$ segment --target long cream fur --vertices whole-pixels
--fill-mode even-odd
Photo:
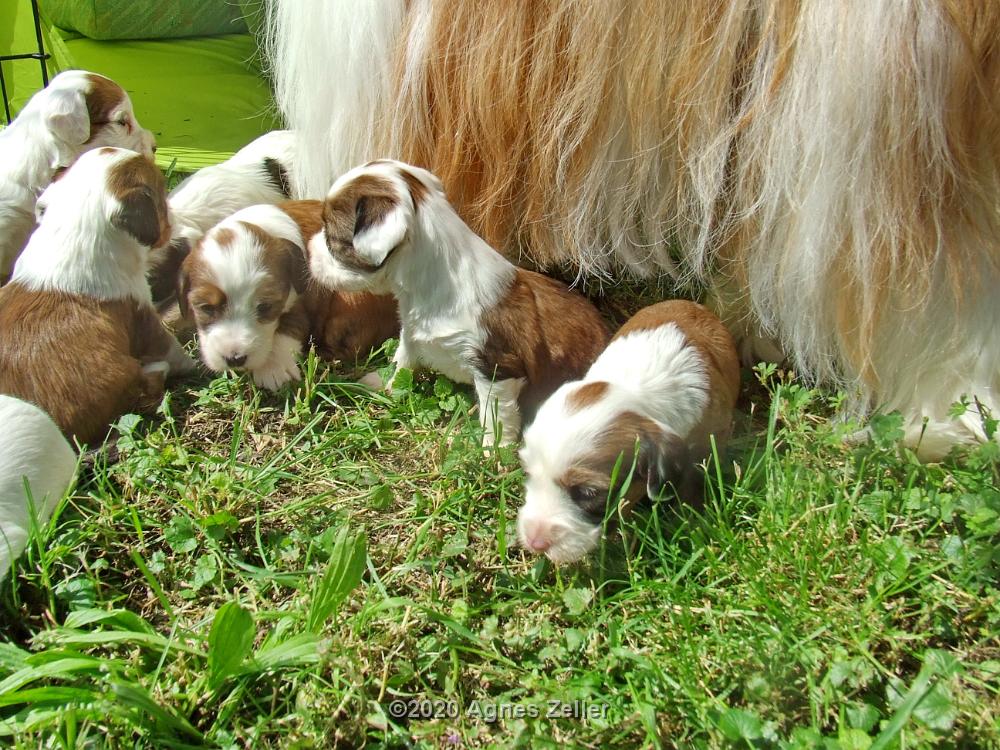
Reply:
[[[384,0],[359,5],[341,0],[275,0],[268,29],[281,109],[315,159],[301,178],[307,193],[318,194],[343,170],[366,159],[389,156],[425,166],[440,176],[460,213],[475,231],[510,257],[614,280],[625,269],[645,276],[662,272],[712,279],[717,309],[743,341],[746,356],[777,353],[773,338],[807,377],[849,389],[856,412],[899,408],[907,419],[907,439],[927,458],[937,458],[953,444],[983,438],[980,415],[973,408],[956,422],[947,415],[950,404],[965,393],[1000,414],[1000,341],[992,334],[1000,303],[1000,5],[952,0],[876,0],[846,4],[817,0],[694,0],[682,4],[655,0],[487,0],[459,4],[446,0]]]

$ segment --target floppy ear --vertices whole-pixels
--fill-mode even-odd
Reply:
[[[147,269],[147,276],[154,304],[162,301],[177,294],[180,267],[190,251],[190,243],[188,239],[183,237],[178,237],[171,240],[168,245],[154,250],[149,254],[149,263]]]
[[[72,145],[82,145],[90,138],[90,119],[84,95],[81,91],[66,89],[53,89],[46,92],[46,97],[43,108],[44,119],[47,129],[59,139]]]
[[[309,280],[309,276],[305,250],[295,243],[287,240],[282,240],[285,269],[294,289],[297,294],[302,294],[305,290]]]
[[[129,190],[121,200],[122,207],[111,217],[112,225],[129,234],[142,244],[148,247],[155,246],[160,238],[161,229],[157,204],[149,187],[137,187]]]
[[[701,505],[703,489],[701,473],[695,465],[685,442],[676,434],[668,432],[658,432],[658,434],[643,434],[641,438],[637,472],[646,477],[648,497],[654,498],[674,492],[683,503]]]
[[[355,204],[355,216],[353,245],[357,253],[373,266],[378,267],[384,263],[389,255],[405,238],[409,226],[411,211],[409,207],[402,204],[394,196],[380,195],[362,195]]]

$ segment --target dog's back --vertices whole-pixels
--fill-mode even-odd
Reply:
[[[148,342],[159,340],[153,330],[161,325],[152,311],[129,299],[103,301],[61,292],[26,290],[16,281],[0,289],[0,392],[38,404],[51,416],[63,433],[83,443],[100,442],[105,436],[109,425],[123,413],[146,407],[143,399],[156,394],[147,392],[148,377],[140,364],[165,358],[167,353],[147,352]]]

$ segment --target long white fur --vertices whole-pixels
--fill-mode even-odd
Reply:
[[[11,566],[27,545],[31,529],[44,524],[72,481],[77,462],[76,455],[51,418],[36,406],[10,396],[0,395],[0,422],[3,426],[4,437],[0,444],[0,581],[5,577]],[[25,490],[25,479],[30,492],[30,499]]]
[[[63,292],[103,300],[133,299],[140,303],[151,304],[151,295],[146,276],[149,249],[129,234],[113,225],[110,220],[123,206],[108,189],[108,173],[115,164],[138,156],[134,151],[110,148],[89,151],[81,155],[61,179],[50,185],[38,199],[39,225],[15,265],[12,279],[30,290]],[[167,360],[173,372],[184,372],[193,368],[193,363],[177,342],[174,340]]]
[[[670,323],[651,330],[633,332],[613,341],[593,364],[583,379],[564,384],[540,407],[535,419],[525,432],[520,456],[525,473],[525,500],[518,514],[517,527],[521,543],[529,549],[532,538],[543,538],[552,543],[543,552],[555,562],[573,562],[594,549],[600,539],[601,527],[590,522],[557,482],[571,467],[584,465],[588,454],[614,420],[624,412],[634,412],[651,420],[663,431],[685,438],[700,421],[709,400],[709,381],[705,364],[694,346],[686,346],[686,338],[675,324]],[[567,398],[584,384],[598,381],[608,382],[609,388],[597,403],[575,410],[567,408]]]
[[[152,155],[153,136],[135,121],[131,103],[127,94],[112,115],[111,121],[92,134],[84,95],[93,85],[85,71],[70,70],[60,73],[50,81],[49,86],[35,94],[11,123],[0,131],[0,280],[7,277],[35,225],[35,204],[38,194],[49,185],[56,168],[69,166],[84,151],[102,146],[122,147]],[[129,133],[116,119],[126,116],[134,126]]]
[[[898,408],[906,418],[907,440],[925,459],[939,458],[951,445],[984,439],[981,416],[975,408],[956,420],[948,416],[951,403],[964,395],[1000,414],[1000,342],[993,333],[1000,311],[999,239],[996,198],[1000,191],[1000,166],[983,137],[973,174],[956,155],[954,121],[984,109],[954,101],[955,81],[967,67],[968,44],[945,2],[889,0],[855,3],[803,3],[793,8],[781,1],[726,0],[703,43],[709,64],[667,103],[641,103],[652,119],[652,128],[619,115],[643,111],[628,103],[632,81],[609,74],[607,90],[581,91],[572,108],[547,113],[546,124],[563,150],[556,182],[571,199],[554,203],[543,221],[565,261],[594,276],[613,277],[622,267],[645,274],[671,269],[672,237],[686,260],[679,272],[710,279],[719,263],[735,262],[739,285],[720,314],[733,331],[746,333],[743,355],[790,356],[803,375],[856,393],[848,408],[853,415]],[[426,66],[436,53],[430,37],[433,13],[448,13],[448,3],[393,0],[358,4],[328,0],[274,0],[269,37],[282,111],[313,159],[305,182],[313,191],[349,165],[372,156],[372,142],[395,154],[405,126],[426,134]],[[543,21],[588,31],[613,72],[618,43],[671,27],[638,17],[630,3],[614,5],[614,24],[601,4],[567,2],[537,12]],[[608,102],[607,127],[584,144],[577,136],[599,100]],[[697,111],[685,132],[657,128],[656,111]],[[837,316],[845,297],[870,328],[854,331]],[[892,193],[908,173],[922,195],[900,202]],[[488,81],[473,81],[478,99],[489,101]],[[570,183],[570,167],[584,163],[583,178]],[[515,181],[525,167],[520,158],[510,160]],[[973,83],[996,92],[996,79]],[[917,230],[913,218],[932,217]]]
[[[284,334],[277,333],[278,320],[262,324],[257,318],[255,293],[269,271],[263,262],[263,248],[245,226],[251,224],[276,237],[288,240],[304,250],[304,241],[297,223],[277,206],[264,204],[245,208],[224,219],[206,235],[200,247],[198,258],[208,269],[216,286],[226,295],[226,308],[223,316],[205,328],[198,328],[200,350],[204,363],[219,373],[230,368],[225,359],[240,356],[246,356],[245,367],[258,385],[273,390],[300,377],[296,356],[301,349],[302,342]],[[220,247],[216,238],[220,228],[235,232],[235,240],[224,248]],[[295,290],[291,288],[283,310],[288,311],[298,298]]]
[[[269,4],[266,20],[268,53],[271,60],[283,62],[272,65],[277,103],[287,120],[305,128],[308,159],[304,159],[292,176],[297,196],[316,196],[324,194],[334,178],[354,165],[375,158],[377,146],[373,138],[378,123],[384,122],[389,104],[387,93],[392,61],[389,54],[401,32],[404,10],[401,0],[373,0],[361,3],[331,2],[324,0],[303,0],[299,2]]]
[[[475,368],[475,356],[485,343],[485,333],[478,323],[483,312],[496,306],[513,283],[517,269],[466,226],[446,198],[439,180],[426,170],[392,161],[382,161],[346,172],[330,189],[330,197],[361,175],[372,174],[389,180],[396,188],[398,206],[383,221],[364,230],[354,247],[369,263],[381,264],[388,253],[405,239],[405,244],[375,273],[363,273],[339,264],[328,250],[322,232],[310,239],[308,250],[311,274],[318,282],[336,290],[390,293],[398,300],[401,325],[400,341],[393,359],[396,368],[426,367],[441,372],[456,382],[474,384],[480,397],[480,420],[485,429],[484,444],[494,443],[493,411],[499,404],[503,443],[516,438],[521,424],[511,416],[511,404],[516,415],[516,395],[523,383],[503,381],[492,383]],[[398,175],[401,167],[415,175],[428,190],[417,211],[405,181]]]
[[[167,198],[171,213],[172,239],[180,237],[189,241],[192,245],[217,223],[246,207],[261,204],[276,204],[288,198],[273,182],[265,167],[265,159],[270,158],[282,165],[290,176],[297,172],[295,134],[288,130],[277,130],[260,136],[224,162],[198,170],[175,187]]]

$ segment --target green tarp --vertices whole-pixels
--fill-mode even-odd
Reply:
[[[128,41],[96,41],[46,27],[45,48],[54,55],[49,65],[51,74],[70,67],[91,70],[115,79],[130,93],[139,122],[156,134],[158,145],[157,161],[165,168],[174,162],[178,171],[190,171],[224,159],[262,133],[279,126],[268,85],[251,62],[257,48],[249,33],[184,39]],[[0,54],[28,52],[36,48],[30,4],[27,0],[0,0]],[[16,111],[41,85],[39,66],[34,60],[3,63],[9,97]]]

